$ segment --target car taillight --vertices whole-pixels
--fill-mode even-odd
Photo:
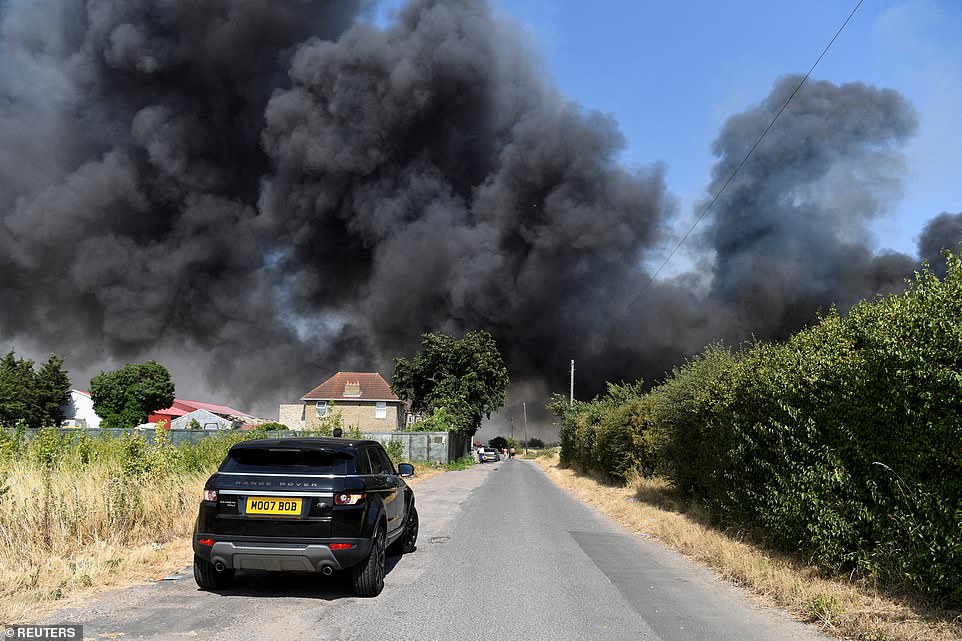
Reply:
[[[350,549],[356,547],[352,544],[342,543],[333,543],[329,546],[331,550],[343,550]]]
[[[365,493],[341,493],[335,495],[334,499],[335,505],[355,505],[365,498]]]
[[[203,539],[198,539],[198,543],[201,545],[206,546],[212,546],[216,543],[214,539],[206,538],[201,538]]]
[[[203,496],[205,501],[211,501],[216,502],[218,498],[218,494],[217,490],[209,490],[205,489],[203,492]]]

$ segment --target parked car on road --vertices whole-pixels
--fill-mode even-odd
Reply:
[[[253,570],[318,572],[327,575],[340,570],[351,571],[354,590],[359,596],[377,596],[384,586],[385,552],[408,553],[415,549],[419,525],[413,492],[403,479],[414,475],[414,466],[402,462],[396,470],[380,442],[337,438],[284,438],[249,440],[233,446],[215,474],[206,482],[192,539],[195,581],[205,591],[227,587],[238,569]]]
[[[496,448],[488,447],[480,447],[478,450],[478,457],[479,463],[489,462],[487,461],[496,462],[500,461],[500,455]]]

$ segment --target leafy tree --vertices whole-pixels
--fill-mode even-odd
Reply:
[[[171,406],[174,399],[174,385],[171,381],[169,371],[162,365],[153,360],[140,364],[128,364],[121,369],[109,372],[102,372],[91,380],[90,390],[94,411],[103,418],[102,428],[128,428],[146,422],[151,412]]]
[[[503,359],[494,340],[488,332],[481,330],[467,333],[459,340],[441,333],[427,333],[422,336],[422,349],[410,361],[400,357],[395,359],[395,369],[392,379],[392,391],[400,397],[410,402],[413,410],[433,414],[442,407],[452,418],[452,426],[455,430],[471,435],[475,434],[483,418],[502,407],[509,378]]]
[[[500,451],[508,447],[508,442],[506,438],[499,435],[489,440],[488,445]]]
[[[33,361],[26,359],[18,359],[12,350],[0,360],[0,426],[14,426],[21,422],[28,427],[35,428],[46,426],[58,425],[62,419],[61,409],[70,386],[69,378],[62,368],[63,359],[52,354],[36,373]]]
[[[542,449],[546,446],[542,439],[536,437],[532,437],[526,442],[526,447],[537,449]]]

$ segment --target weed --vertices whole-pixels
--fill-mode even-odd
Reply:
[[[469,455],[452,461],[443,467],[449,471],[459,471],[471,468],[474,464],[474,459]]]
[[[387,445],[385,449],[392,461],[396,464],[404,459],[404,447],[400,440],[391,440]]]
[[[828,595],[819,593],[811,596],[805,602],[804,606],[807,613],[813,621],[821,621],[827,625],[832,625],[834,620],[843,613],[843,609],[837,597],[833,595]]]

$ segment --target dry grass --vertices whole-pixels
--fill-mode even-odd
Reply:
[[[422,481],[437,475],[445,471],[444,468],[437,468],[432,465],[423,463],[414,463],[415,471],[415,476],[410,478],[406,478],[405,481],[408,485],[413,487]]]
[[[962,637],[962,619],[958,613],[934,612],[881,594],[866,582],[825,579],[814,569],[795,559],[769,551],[707,525],[706,515],[686,507],[663,481],[642,479],[621,487],[613,487],[560,467],[556,457],[535,460],[553,481],[638,535],[656,540],[713,569],[726,581],[746,588],[762,603],[783,608],[799,619],[815,623],[828,633],[840,638],[876,641],[959,641]]]
[[[189,534],[196,514],[198,494],[206,479],[205,475],[189,475],[153,482],[122,481],[104,470],[93,466],[83,471],[41,472],[36,467],[14,464],[6,469],[8,490],[0,499],[0,624],[32,621],[76,596],[109,586],[124,585],[158,578],[181,569],[190,558]]]
[[[34,465],[13,464],[5,469],[7,492],[0,497],[0,625],[35,621],[48,613],[104,589],[152,581],[180,571],[192,561],[190,538],[201,490],[209,474],[183,474],[152,481],[121,481],[112,470],[93,466],[81,472],[73,469],[43,473]],[[443,471],[428,465],[416,464],[416,477],[406,480],[412,486]]]

